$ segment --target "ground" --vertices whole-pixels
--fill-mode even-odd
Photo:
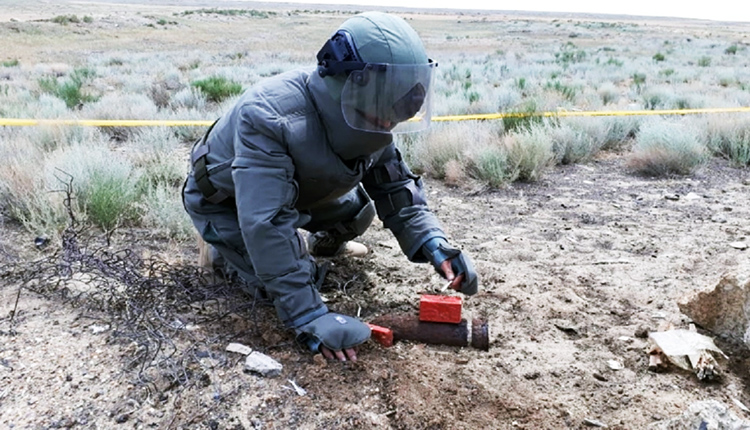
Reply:
[[[262,306],[224,316],[217,322],[182,329],[178,344],[194,346],[177,352],[199,358],[185,368],[201,367],[199,382],[188,371],[182,383],[138,382],[138,371],[126,366],[135,346],[121,340],[94,309],[85,311],[53,294],[48,299],[24,289],[16,306],[17,286],[4,281],[0,295],[0,380],[0,418],[3,428],[259,428],[538,429],[583,428],[588,418],[618,429],[643,428],[678,415],[696,400],[718,399],[742,417],[734,399],[750,405],[747,372],[750,353],[716,338],[717,343],[730,357],[720,361],[724,375],[718,382],[702,383],[691,373],[675,370],[657,374],[648,370],[646,333],[670,327],[686,328],[690,321],[678,311],[677,300],[697,289],[714,286],[724,273],[742,276],[749,254],[728,245],[750,235],[746,222],[750,211],[747,172],[717,160],[690,178],[654,179],[635,176],[625,168],[625,156],[611,154],[586,164],[556,167],[538,184],[514,184],[498,190],[450,188],[432,180],[427,186],[429,201],[454,242],[473,258],[480,278],[480,293],[464,299],[464,317],[486,319],[491,337],[490,351],[404,342],[385,349],[372,341],[360,347],[358,363],[326,362],[295,345],[292,336],[277,325],[272,309]],[[435,291],[442,283],[429,266],[407,262],[390,233],[377,222],[361,239],[372,251],[362,259],[336,258],[323,290],[331,308],[369,320],[387,313],[416,313],[420,293]],[[280,377],[263,377],[244,372],[242,355],[223,351],[229,338],[268,354],[285,366]],[[8,225],[1,249],[7,262],[16,248],[34,249],[32,238]],[[172,261],[195,259],[195,250],[185,249],[182,258],[171,254]],[[623,363],[623,370],[610,370],[608,359]],[[307,392],[298,396],[291,380]],[[151,252],[168,252],[155,243]],[[18,306],[12,326],[8,315]]]
[[[207,280],[194,268],[198,253],[193,243],[175,243],[140,230],[119,229],[107,246],[96,232],[81,232],[79,247],[57,241],[37,249],[34,237],[0,214],[0,429],[79,429],[141,428],[177,429],[581,429],[596,421],[614,429],[646,429],[680,414],[698,400],[720,400],[737,415],[750,419],[735,402],[750,405],[750,352],[714,336],[729,360],[718,360],[724,373],[720,381],[699,382],[694,374],[673,369],[658,374],[648,370],[648,332],[674,327],[687,328],[690,320],[678,310],[677,301],[698,289],[711,288],[726,274],[746,277],[750,251],[729,246],[733,242],[750,241],[750,173],[717,159],[691,177],[656,179],[633,175],[626,167],[627,154],[603,153],[596,161],[553,168],[537,183],[515,183],[495,190],[472,186],[450,187],[425,177],[429,202],[454,243],[474,259],[481,292],[464,300],[464,317],[486,320],[490,333],[490,351],[399,341],[389,349],[370,341],[359,348],[358,363],[327,362],[296,345],[292,335],[279,326],[272,308],[255,302],[236,289]],[[195,43],[196,49],[236,52],[256,36],[261,47],[282,43],[305,45],[312,50],[319,38],[263,39],[263,24],[234,41],[203,34],[214,31],[214,19],[227,19],[234,35],[245,22],[229,18],[197,18],[191,27],[176,26],[170,31],[145,26],[157,22],[151,14],[172,19],[173,2],[15,2],[0,12],[7,37],[15,37],[4,55],[22,63],[63,62],[88,52],[184,49],[185,39]],[[420,294],[438,290],[444,283],[428,265],[410,264],[399,250],[397,242],[377,221],[361,239],[371,250],[364,259],[336,258],[321,290],[332,310],[359,316],[366,322],[384,314],[417,314]],[[75,44],[70,33],[54,28],[44,46],[31,46],[10,20],[23,22],[62,13],[96,16],[92,28],[74,29]],[[279,377],[263,377],[244,371],[244,357],[224,349],[232,341],[270,355],[284,366]],[[322,17],[319,32],[324,35],[342,16]],[[115,26],[130,23],[140,30],[133,33],[114,34]],[[669,31],[686,23],[666,20],[662,25]],[[607,361],[619,361],[622,370],[611,370]],[[243,2],[222,2],[227,7],[243,7]],[[306,391],[300,396],[294,388],[297,385]]]

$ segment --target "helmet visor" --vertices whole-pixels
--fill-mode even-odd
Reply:
[[[355,129],[372,132],[391,133],[404,133],[424,130],[429,126],[431,117],[431,96],[433,73],[436,63],[414,65],[392,64],[375,64],[369,63],[361,70],[352,71],[349,75],[342,91],[341,102],[343,115],[348,125]]]

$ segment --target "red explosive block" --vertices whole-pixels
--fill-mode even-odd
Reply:
[[[384,347],[391,347],[393,344],[393,333],[391,329],[376,325],[367,323],[371,330],[371,335],[373,339]]]
[[[462,298],[457,296],[427,295],[422,295],[420,301],[419,321],[436,322],[459,324],[461,320],[462,306]]]

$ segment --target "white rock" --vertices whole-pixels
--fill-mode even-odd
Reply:
[[[748,244],[744,242],[733,242],[729,244],[730,247],[741,250],[744,250],[748,248]]]
[[[689,192],[685,197],[685,200],[698,200],[703,198],[699,195],[693,192]]]
[[[701,401],[691,404],[688,408],[681,416],[671,419],[654,423],[651,428],[660,430],[677,429],[744,429],[750,427],[750,422],[742,419],[737,416],[723,403],[713,400]]]
[[[624,365],[620,362],[616,360],[608,360],[607,363],[609,368],[616,371],[616,370],[620,370],[624,368]]]
[[[253,352],[252,348],[249,347],[245,345],[238,343],[229,343],[226,348],[226,351],[231,352],[238,353],[244,355],[248,355],[252,353]]]
[[[98,325],[94,324],[89,327],[93,335],[94,334],[99,334],[107,331],[111,328],[108,324],[102,325]]]
[[[262,376],[274,377],[280,374],[283,367],[279,362],[268,356],[254,350],[250,355],[247,356],[245,363],[245,370],[250,372],[259,374]]]

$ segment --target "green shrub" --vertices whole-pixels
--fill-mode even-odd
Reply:
[[[508,163],[508,155],[502,146],[498,145],[487,145],[480,149],[471,157],[468,168],[469,175],[474,178],[484,182],[492,187],[498,187],[515,179],[513,176],[515,172],[513,172]]]
[[[66,105],[69,109],[78,108],[89,102],[97,100],[97,98],[83,91],[84,84],[93,77],[94,73],[89,68],[75,69],[62,83],[56,77],[44,77],[39,79],[38,84],[42,92],[48,93],[57,97],[64,101]]]
[[[192,82],[191,85],[201,90],[201,91],[209,101],[220,102],[227,98],[242,93],[242,88],[241,84],[220,76],[215,76]]]
[[[76,210],[84,216],[86,220],[99,227],[109,234],[116,228],[126,222],[136,219],[136,208],[140,196],[137,188],[138,174],[123,153],[109,149],[107,142],[86,142],[64,148],[50,155],[47,170],[54,173],[63,172],[71,178],[76,205]],[[48,183],[53,186],[55,181],[50,179]]]
[[[83,18],[83,22],[86,23],[91,23],[93,22],[93,18],[90,16],[84,16]]]
[[[609,57],[607,61],[605,63],[606,65],[610,65],[614,66],[619,67],[623,66],[624,62],[613,57]]]
[[[1,206],[10,219],[17,221],[28,231],[37,235],[49,235],[62,230],[66,224],[67,218],[62,201],[62,194],[51,191],[63,189],[63,184],[57,181],[49,186],[44,175],[39,175],[40,165],[44,163],[46,158],[44,153],[29,140],[17,138],[0,146],[0,156],[4,161],[4,168],[0,170],[0,198],[2,202]]]
[[[737,53],[738,49],[737,45],[735,44],[732,45],[725,49],[724,53],[730,55],[734,55]]]
[[[713,153],[729,160],[739,166],[746,166],[750,165],[750,118],[742,116],[716,116],[708,119],[707,134],[708,148]]]
[[[94,170],[89,178],[89,182],[82,187],[82,192],[79,196],[90,221],[101,228],[106,232],[110,232],[120,226],[122,222],[133,219],[135,215],[135,203],[137,199],[136,188],[130,176],[122,177],[105,170]]]
[[[144,227],[153,229],[156,233],[173,239],[184,240],[190,239],[194,237],[194,228],[189,216],[183,207],[179,188],[172,187],[166,184],[160,184],[145,193],[141,207],[142,215],[141,219]]]
[[[656,62],[660,62],[665,61],[665,56],[661,53],[657,53],[651,58]]]
[[[571,164],[587,160],[593,157],[600,149],[603,145],[603,138],[587,133],[584,128],[573,126],[569,122],[553,127],[548,127],[546,131],[552,144],[552,151],[555,157],[555,162],[559,164]]]
[[[537,106],[535,102],[529,101],[522,107],[516,110],[512,110],[506,114],[508,116],[503,116],[502,121],[504,129],[509,132],[527,129],[533,125],[542,123],[543,119],[537,112]]]
[[[605,82],[598,88],[598,94],[601,99],[603,104],[606,105],[614,102],[618,100],[620,96],[620,93],[618,89],[613,83],[609,82]]]
[[[212,14],[230,16],[249,16],[257,18],[268,18],[277,14],[277,12],[271,11],[260,11],[252,9],[221,9],[213,8],[211,9],[203,9],[191,10],[183,12],[182,15],[201,14]]]
[[[699,59],[697,64],[698,64],[699,67],[710,67],[711,63],[711,58],[707,56],[704,56]]]
[[[632,81],[635,86],[636,86],[636,90],[640,93],[641,90],[646,81],[646,75],[642,73],[636,73],[638,72],[632,74],[631,77]]]
[[[2,61],[2,63],[1,63],[3,67],[15,67],[19,65],[20,63],[18,59],[12,59],[10,60]]]
[[[554,163],[555,156],[552,147],[552,141],[547,133],[544,124],[535,124],[526,129],[522,129],[506,135],[503,140],[504,148],[507,154],[509,177],[526,182],[533,182],[539,180],[545,171],[549,169]]]
[[[636,142],[628,162],[628,166],[638,173],[651,176],[688,175],[707,161],[707,147],[701,140],[700,135],[694,128],[683,122],[677,122],[659,119],[643,124],[636,138]]]
[[[63,25],[67,25],[70,23],[79,23],[80,21],[77,15],[60,15],[56,16],[50,20],[51,22]]]
[[[576,87],[570,85],[564,84],[556,80],[552,82],[547,82],[545,85],[545,89],[549,90],[553,90],[557,92],[563,96],[567,100],[571,102],[575,101],[578,91]]]

